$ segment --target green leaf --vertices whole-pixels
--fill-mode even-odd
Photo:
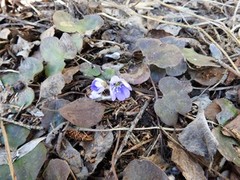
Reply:
[[[20,80],[20,76],[19,73],[6,73],[8,74],[4,74],[1,78],[1,80],[4,85],[5,86],[10,85],[8,86],[13,86],[15,84]]]
[[[101,70],[100,66],[96,65],[93,65],[86,62],[85,62],[81,64],[80,67],[80,72],[82,72],[85,76],[94,77],[99,76],[101,74]]]
[[[8,140],[11,150],[15,150],[21,145],[25,142],[30,132],[30,130],[20,126],[12,124],[6,124],[5,126],[8,138]],[[1,138],[1,142],[4,144],[3,140]]]
[[[89,35],[91,35],[93,31],[96,31],[101,28],[102,25],[103,27],[104,22],[102,18],[98,15],[97,14],[93,14],[91,15],[87,15],[83,17],[85,18],[76,23],[76,27],[78,32],[81,33]]]
[[[54,24],[56,27],[58,29],[64,32],[67,32],[72,33],[77,31],[76,28],[75,20],[76,22],[77,20],[75,19],[69,14],[63,11],[56,11],[53,16],[53,20]]]
[[[44,143],[39,143],[33,150],[21,158],[17,160],[13,163],[14,168],[17,178],[17,179],[22,180],[20,179],[29,180],[33,180],[37,179],[39,172],[46,159],[47,150],[43,144]],[[11,180],[12,179],[10,174],[9,167],[8,165],[1,165],[0,168],[0,179],[9,180]]]
[[[43,58],[46,62],[55,62],[64,61],[65,51],[64,45],[62,43],[57,37],[46,37],[48,38],[44,38],[41,42],[40,49],[41,54]]]
[[[184,48],[181,50],[184,55],[184,56],[188,62],[189,62],[194,65],[198,67],[210,67],[208,66],[215,67],[220,67],[219,65],[214,62],[214,58],[212,57],[199,54],[196,52],[195,52],[193,48],[189,49],[190,48]]]
[[[110,80],[112,76],[114,76],[116,73],[114,69],[105,69],[102,73],[103,78],[109,80]]]
[[[19,68],[20,73],[22,78],[27,81],[32,81],[34,78],[34,76],[41,72],[43,70],[43,66],[42,61],[41,61],[37,59],[32,57],[30,57],[26,58],[23,62],[22,60],[21,64]]]
[[[72,40],[75,45],[77,49],[77,53],[78,51],[80,53],[82,49],[83,45],[83,35],[82,35],[79,33],[75,33],[71,35]]]
[[[17,97],[13,103],[15,105],[20,106],[18,107],[23,107],[24,109],[32,104],[33,101],[35,96],[33,89],[32,89],[28,87],[27,86],[24,90],[19,93]]]
[[[49,77],[56,74],[61,73],[65,66],[66,65],[64,61],[59,61],[58,63],[52,62],[47,64],[45,68],[45,73],[47,77]]]
[[[67,12],[61,11],[56,11],[53,16],[53,21],[57,29],[62,30],[60,31],[71,33],[78,32],[82,34],[84,34],[91,35],[93,31],[94,31],[98,30],[102,25],[103,27],[104,22],[102,18],[99,15],[95,14],[85,16],[84,19],[80,20],[74,18],[69,14]]]

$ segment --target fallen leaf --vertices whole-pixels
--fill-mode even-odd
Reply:
[[[40,43],[39,41],[29,42],[24,39],[20,36],[18,36],[17,44],[12,45],[12,49],[14,53],[16,53],[17,56],[22,56],[25,60],[28,57],[32,49],[35,45],[39,45]]]
[[[168,176],[166,175],[164,171],[163,171],[157,166],[151,162],[147,160],[137,160],[135,159],[130,162],[124,170],[123,175],[123,180],[141,180],[152,179],[164,180],[168,180]]]
[[[44,80],[41,84],[40,89],[40,97],[43,98],[52,98],[50,97],[56,96],[61,93],[61,91],[65,85],[65,82],[62,74],[60,73],[53,75]]]
[[[73,67],[65,68],[63,71],[63,77],[66,84],[70,84],[68,83],[72,82],[73,78],[73,75],[77,73],[79,70],[80,72],[80,67],[78,66],[71,66]]]
[[[1,30],[0,33],[0,39],[8,40],[8,37],[11,32],[8,28],[5,28]]]
[[[171,36],[166,36],[168,37],[161,37],[160,39],[162,43],[171,44],[173,44],[180,48],[184,48],[188,46],[192,47],[197,48],[201,47],[201,44],[196,39],[190,38],[183,38]]]
[[[20,107],[24,107],[22,108],[24,109],[31,105],[35,97],[35,95],[33,89],[32,89],[28,87],[27,87],[23,90],[22,90],[14,100],[12,104],[16,105]]]
[[[82,142],[81,144],[85,151],[85,155],[84,158],[86,162],[86,167],[87,165],[90,174],[93,173],[99,163],[104,159],[106,154],[112,146],[114,138],[113,134],[110,130],[109,132],[96,132],[94,136],[94,140],[90,142]],[[99,129],[103,127],[98,127]]]
[[[181,133],[180,133],[178,138],[181,144],[190,152],[194,153],[194,154],[202,156],[208,160],[212,160],[216,152],[218,144],[218,142],[213,135],[210,130],[208,126],[207,121],[204,115],[204,111],[200,106],[198,112],[198,113],[194,121],[187,125]]]
[[[224,136],[221,132],[221,128],[219,127],[213,129],[213,134],[219,143],[218,150],[222,155],[223,156],[229,161],[233,162],[235,164],[239,167],[240,165],[240,160],[239,153],[236,149],[236,148],[240,148],[240,144],[237,141],[230,137]]]
[[[79,152],[75,149],[72,146],[65,138],[62,143],[64,145],[60,150],[58,153],[59,157],[67,161],[71,169],[78,178],[79,179],[86,179],[86,178],[88,175],[88,171],[86,167],[84,166],[83,161],[81,157]]]
[[[63,122],[64,122],[64,118],[62,117],[58,111],[58,109],[68,104],[69,102],[68,100],[62,99],[58,99],[54,100],[49,100],[44,103],[42,107],[42,110],[44,114],[44,116],[45,117],[41,118],[41,126],[43,126],[47,131],[49,128],[51,123],[51,127],[55,128],[56,127]]]
[[[201,85],[210,86],[211,86],[219,82],[222,78],[224,74],[225,70],[225,69],[222,68],[210,67],[208,68],[207,68],[200,70],[193,71],[193,70],[188,71],[192,79],[197,82],[201,84]]]
[[[214,44],[212,42],[209,47],[212,57],[213,57],[218,60],[222,60],[223,59],[223,55],[219,48]]]
[[[44,40],[42,39],[49,37],[53,37],[55,33],[55,29],[54,26],[52,26],[46,30],[45,31],[41,33],[40,38],[40,40]]]
[[[166,24],[161,24],[155,29],[159,30],[163,30],[168,33],[169,33],[174,36],[177,36],[179,32],[182,28],[178,26]]]
[[[17,148],[21,145],[26,141],[29,134],[30,134],[30,130],[20,126],[12,124],[6,124],[5,126],[7,135],[8,137],[8,141],[10,148],[12,151],[17,150]],[[2,144],[4,144],[3,138],[1,135],[1,139],[0,139]]]
[[[14,162],[13,163],[14,170],[16,175],[16,179],[22,179],[33,180],[37,179],[38,173],[39,175],[40,170],[44,163],[46,159],[47,151],[43,143],[39,143],[37,146],[24,156]],[[8,165],[1,165],[0,168],[0,179],[9,180],[11,180],[12,179],[10,174],[9,167]]]
[[[200,54],[196,53],[193,48],[189,49],[190,48],[184,48],[181,50],[184,55],[184,56],[188,62],[189,62],[194,65],[198,67],[220,67],[219,65],[215,63],[215,61],[213,57],[207,56]]]
[[[190,111],[192,106],[192,101],[190,97],[189,98],[188,93],[192,91],[192,87],[190,83],[188,82],[183,82],[174,77],[163,77],[159,82],[159,88],[162,93],[163,93],[163,97],[161,99],[157,99],[154,104],[154,110],[156,114],[160,117],[161,121],[165,123],[167,125],[172,126],[176,124],[178,119],[178,113],[182,114],[183,115]]]
[[[20,158],[24,156],[33,150],[39,143],[45,139],[45,137],[40,137],[42,138],[38,138],[30,141],[22,146],[18,149],[17,148],[16,154],[16,158],[20,159]]]
[[[182,173],[186,180],[198,179],[199,180],[206,180],[203,169],[200,165],[199,163],[195,162],[193,158],[192,158],[181,148],[174,143],[170,141],[169,140],[168,145],[172,150],[171,160],[175,163]]]
[[[69,166],[66,161],[64,161],[60,159],[52,159],[48,164],[48,165],[45,170],[43,174],[44,179],[47,180],[55,180],[53,179],[62,180],[67,180],[69,175],[71,171],[70,167]]]
[[[216,119],[218,120],[219,124],[223,125],[227,123],[230,120],[234,118],[238,115],[239,111],[234,105],[232,102],[224,98],[220,98],[222,99],[217,99],[216,102],[220,107],[221,108],[221,112],[216,115]]]
[[[148,65],[142,63],[142,64],[134,66],[133,69],[131,69],[129,73],[126,73],[120,74],[120,77],[124,79],[131,84],[135,85],[137,84],[141,84],[149,79],[150,75],[150,70],[148,66]]]
[[[181,63],[184,58],[182,53],[178,47],[174,45],[168,44],[162,44],[160,40],[148,38],[142,38],[138,40],[136,44],[140,49],[145,57],[145,63],[149,65],[153,64],[154,65],[158,66],[160,68],[174,67]]]
[[[228,74],[227,80],[226,78],[225,84],[228,85],[234,81],[234,80],[239,79],[234,73],[230,72]],[[237,66],[235,67],[240,67],[240,57],[233,63]]]
[[[220,106],[216,103],[217,99],[215,99],[212,103],[207,106],[205,110],[205,117],[209,120],[216,121],[216,118],[217,114],[221,112],[221,110]]]
[[[73,124],[80,127],[84,127],[88,128],[96,124],[101,121],[104,113],[105,108],[99,103],[98,103],[91,99],[87,98],[80,98],[70,103],[59,109],[60,114],[67,120]]]
[[[236,140],[240,142],[240,115],[239,115],[236,117],[231,121],[227,124],[226,124],[222,130],[222,133],[227,136],[231,136],[236,139]]]

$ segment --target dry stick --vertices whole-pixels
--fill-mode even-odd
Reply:
[[[115,165],[123,149],[127,143],[128,140],[131,133],[135,127],[142,116],[147,107],[148,107],[149,103],[150,100],[149,100],[145,102],[143,106],[140,110],[138,114],[135,118],[131,124],[131,126],[129,130],[127,132],[118,150],[116,154],[116,157],[114,161],[114,165]]]
[[[129,131],[130,129],[131,128],[126,128],[124,127],[120,128],[104,129],[98,129],[84,128],[78,127],[76,128],[78,131],[82,131],[97,132],[102,132],[117,131]],[[184,129],[182,128],[174,128],[176,129],[172,128],[163,127],[153,126],[155,127],[151,127],[135,128],[131,130],[137,131],[154,130],[159,130],[164,129],[166,131],[172,131],[170,132],[177,131],[181,131]]]
[[[137,149],[146,144],[152,141],[154,139],[149,139],[144,141],[143,141],[138,144],[137,144],[129,149],[122,153],[121,153],[119,157],[120,157],[127,154],[132,151]]]
[[[31,130],[31,129],[40,130],[45,129],[43,127],[39,126],[35,126],[23,124],[22,122],[18,122],[13,120],[1,117],[0,116],[0,121],[4,121],[10,123],[21,126],[22,127],[24,127]]]
[[[116,171],[114,162],[116,153],[119,145],[121,133],[121,131],[118,132],[118,133],[116,145],[114,151],[112,155],[111,164],[111,169],[110,173],[112,170],[115,179],[117,180],[118,178]]]
[[[50,27],[43,24],[38,23],[34,23],[24,20],[22,20],[5,15],[1,14],[0,15],[1,18],[5,18],[11,20],[11,21],[15,21],[25,24],[37,27],[44,28],[48,28]]]
[[[14,169],[12,161],[12,157],[11,156],[9,144],[7,135],[5,127],[3,123],[3,121],[0,122],[1,123],[1,127],[4,140],[5,148],[5,149],[7,153],[7,158],[10,171],[10,172],[12,179],[13,180],[17,180]]]

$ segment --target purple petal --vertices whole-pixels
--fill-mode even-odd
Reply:
[[[123,86],[122,91],[125,97],[126,98],[130,97],[130,92],[128,88],[124,87]]]
[[[121,83],[122,82],[124,86],[130,90],[132,90],[132,89],[129,83],[123,79],[122,79]]]
[[[123,92],[119,91],[116,93],[117,100],[118,99],[120,101],[122,101],[126,99],[126,98]]]

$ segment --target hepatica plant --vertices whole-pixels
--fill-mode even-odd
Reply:
[[[104,97],[102,93],[107,89],[109,89],[110,93],[110,96],[113,102],[114,101],[117,99],[120,101],[124,101],[126,99],[130,97],[130,92],[132,89],[128,82],[121,78],[117,76],[113,76],[110,80],[109,86],[107,82],[99,78],[95,78],[92,83],[91,85],[91,89],[92,91],[90,97],[91,99],[95,99],[102,98]]]

